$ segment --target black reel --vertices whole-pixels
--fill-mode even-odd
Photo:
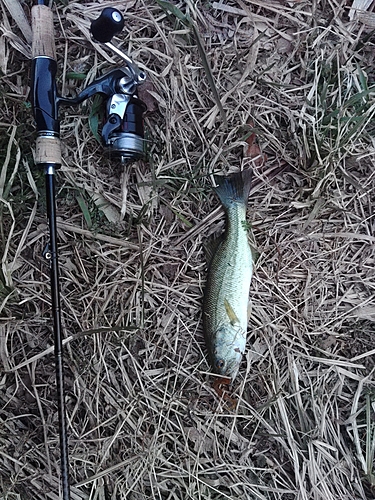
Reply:
[[[142,84],[146,78],[145,73],[139,69],[129,57],[120,51],[110,43],[111,38],[120,32],[124,25],[124,19],[121,13],[113,8],[105,8],[98,19],[91,23],[91,32],[94,40],[104,43],[127,63],[127,67],[122,69],[123,75],[114,83],[115,93],[107,94],[106,117],[102,130],[102,137],[108,156],[120,158],[122,163],[128,163],[144,157],[144,136],[143,115],[147,108],[145,104],[139,98],[137,94],[138,85]],[[106,77],[101,81],[105,85]]]

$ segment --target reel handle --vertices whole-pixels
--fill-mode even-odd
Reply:
[[[99,17],[91,23],[91,34],[95,40],[101,43],[106,43],[111,41],[112,37],[116,35],[122,31],[125,22],[121,12],[114,8],[106,7],[101,13]]]

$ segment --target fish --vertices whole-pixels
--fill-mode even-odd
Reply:
[[[228,386],[237,376],[246,345],[248,317],[248,306],[251,280],[253,271],[253,260],[252,253],[248,240],[248,229],[249,225],[246,219],[247,204],[251,187],[252,173],[251,168],[226,176],[213,176],[216,184],[213,188],[220,200],[226,214],[226,224],[224,237],[217,247],[209,264],[208,272],[203,301],[203,328],[205,340],[210,362],[214,373],[224,378]]]

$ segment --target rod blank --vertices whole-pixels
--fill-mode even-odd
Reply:
[[[62,495],[63,500],[70,500],[68,443],[65,398],[62,344],[62,332],[60,298],[56,216],[55,171],[61,164],[61,151],[58,114],[58,101],[56,87],[56,72],[57,68],[52,9],[39,0],[37,5],[32,6],[32,25],[33,33],[32,52],[33,56],[32,69],[32,97],[34,114],[38,135],[36,143],[36,151],[35,164],[45,170],[45,180],[50,241],[48,247],[50,266],[51,294],[55,355],[55,363],[59,425]]]

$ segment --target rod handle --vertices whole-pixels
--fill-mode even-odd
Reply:
[[[35,163],[38,165],[50,165],[61,166],[61,142],[58,137],[48,136],[41,136],[36,139],[35,158]]]
[[[52,10],[47,5],[34,5],[32,8],[32,30],[33,34],[32,45],[32,58],[41,57],[48,57],[56,60],[56,55],[54,31],[53,16]]]
[[[98,19],[92,21],[91,26],[91,33],[93,37],[97,42],[104,43],[111,41],[112,37],[120,33],[124,26],[124,19],[120,11],[114,8],[106,7],[101,13]]]

